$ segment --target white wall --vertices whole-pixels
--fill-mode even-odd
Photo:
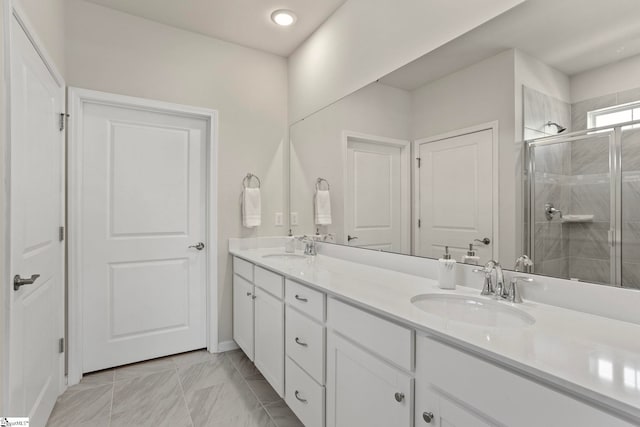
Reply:
[[[640,88],[640,55],[639,55],[575,75],[571,77],[571,102],[574,103],[601,96],[621,92],[632,89]]]
[[[64,44],[65,10],[65,0],[14,0],[23,9],[45,48],[61,74],[65,77],[65,48]]]
[[[472,0],[349,0],[340,8],[289,57],[289,95],[290,123],[294,122],[389,73],[401,66],[446,43],[522,2],[524,0],[487,0],[480,2]]]
[[[517,228],[517,219],[520,215],[516,208],[516,151],[514,141],[514,124],[515,120],[514,107],[514,50],[508,50],[422,87],[412,92],[412,139],[419,139],[435,136],[459,129],[498,120],[499,124],[499,231],[500,240],[498,260],[504,260],[506,267],[510,268],[509,260],[515,260],[520,247],[514,236],[521,234]]]
[[[410,140],[410,97],[409,92],[378,83],[373,83],[327,107],[291,127],[291,212],[298,212],[299,226],[292,227],[294,234],[314,234],[316,229],[313,216],[313,198],[316,178],[322,177],[328,180],[331,186],[332,224],[321,228],[321,232],[335,233],[338,243],[345,243],[342,239],[344,232],[344,190],[345,192],[343,131],[348,131],[389,138]]]
[[[218,222],[220,341],[232,340],[232,270],[227,248],[229,237],[282,234],[284,230],[265,225],[257,231],[248,231],[241,226],[239,203],[242,177],[250,171],[260,176],[263,190],[263,224],[273,223],[273,212],[283,210],[282,190],[283,186],[283,147],[286,142],[287,106],[287,70],[284,58],[167,26],[78,0],[68,0],[65,39],[67,51],[67,84],[72,86],[209,108],[219,110]]]

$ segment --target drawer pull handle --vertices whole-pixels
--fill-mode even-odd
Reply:
[[[299,345],[304,347],[308,347],[308,344],[302,341],[297,337],[295,338],[295,342]]]
[[[304,302],[308,302],[308,299],[306,298],[300,297],[300,296],[296,294],[295,297],[298,301]]]
[[[294,394],[296,398],[296,399],[305,404],[308,402],[307,399],[303,399],[300,395],[299,391],[296,390]]]
[[[403,401],[405,397],[404,393],[396,392],[395,395],[395,399],[397,402],[401,402]]]
[[[434,418],[434,414],[431,412],[424,412],[423,415],[423,420],[427,423],[431,423],[431,422]]]

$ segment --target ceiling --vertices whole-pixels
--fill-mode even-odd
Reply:
[[[90,2],[161,23],[283,56],[288,56],[346,0],[133,0],[86,0]],[[291,9],[297,16],[297,21],[292,27],[279,27],[270,20],[271,13],[278,9]]]
[[[413,90],[510,48],[517,48],[570,76],[607,64],[640,54],[640,0],[529,0],[496,18],[390,74],[381,79],[382,83],[407,90]]]

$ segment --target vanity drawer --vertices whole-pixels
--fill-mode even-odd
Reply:
[[[414,365],[414,331],[344,303],[333,298],[328,298],[327,307],[327,324],[336,331],[398,366],[412,372]]]
[[[263,268],[257,266],[255,267],[254,276],[255,274],[254,284],[259,287],[270,293],[280,299],[283,299],[283,283],[284,279],[283,276],[277,274]]]
[[[287,355],[293,359],[301,367],[320,384],[324,384],[324,366],[325,344],[325,328],[321,325],[306,317],[290,306],[286,306],[286,349]]]
[[[317,291],[291,280],[287,279],[286,282],[286,302],[290,305],[296,308],[307,315],[312,317],[324,323],[325,305],[324,306],[325,295],[321,292]]]
[[[286,396],[285,401],[290,408],[303,423],[305,427],[324,427],[325,421],[325,388],[318,384],[288,357],[286,359]]]
[[[237,257],[233,257],[233,265],[234,273],[238,275],[251,282],[253,282],[254,276],[254,265],[249,262]]]

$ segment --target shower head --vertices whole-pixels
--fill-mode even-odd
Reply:
[[[557,123],[549,121],[546,124],[546,126],[555,126],[558,134],[563,132],[567,130],[567,128],[562,126]]]

